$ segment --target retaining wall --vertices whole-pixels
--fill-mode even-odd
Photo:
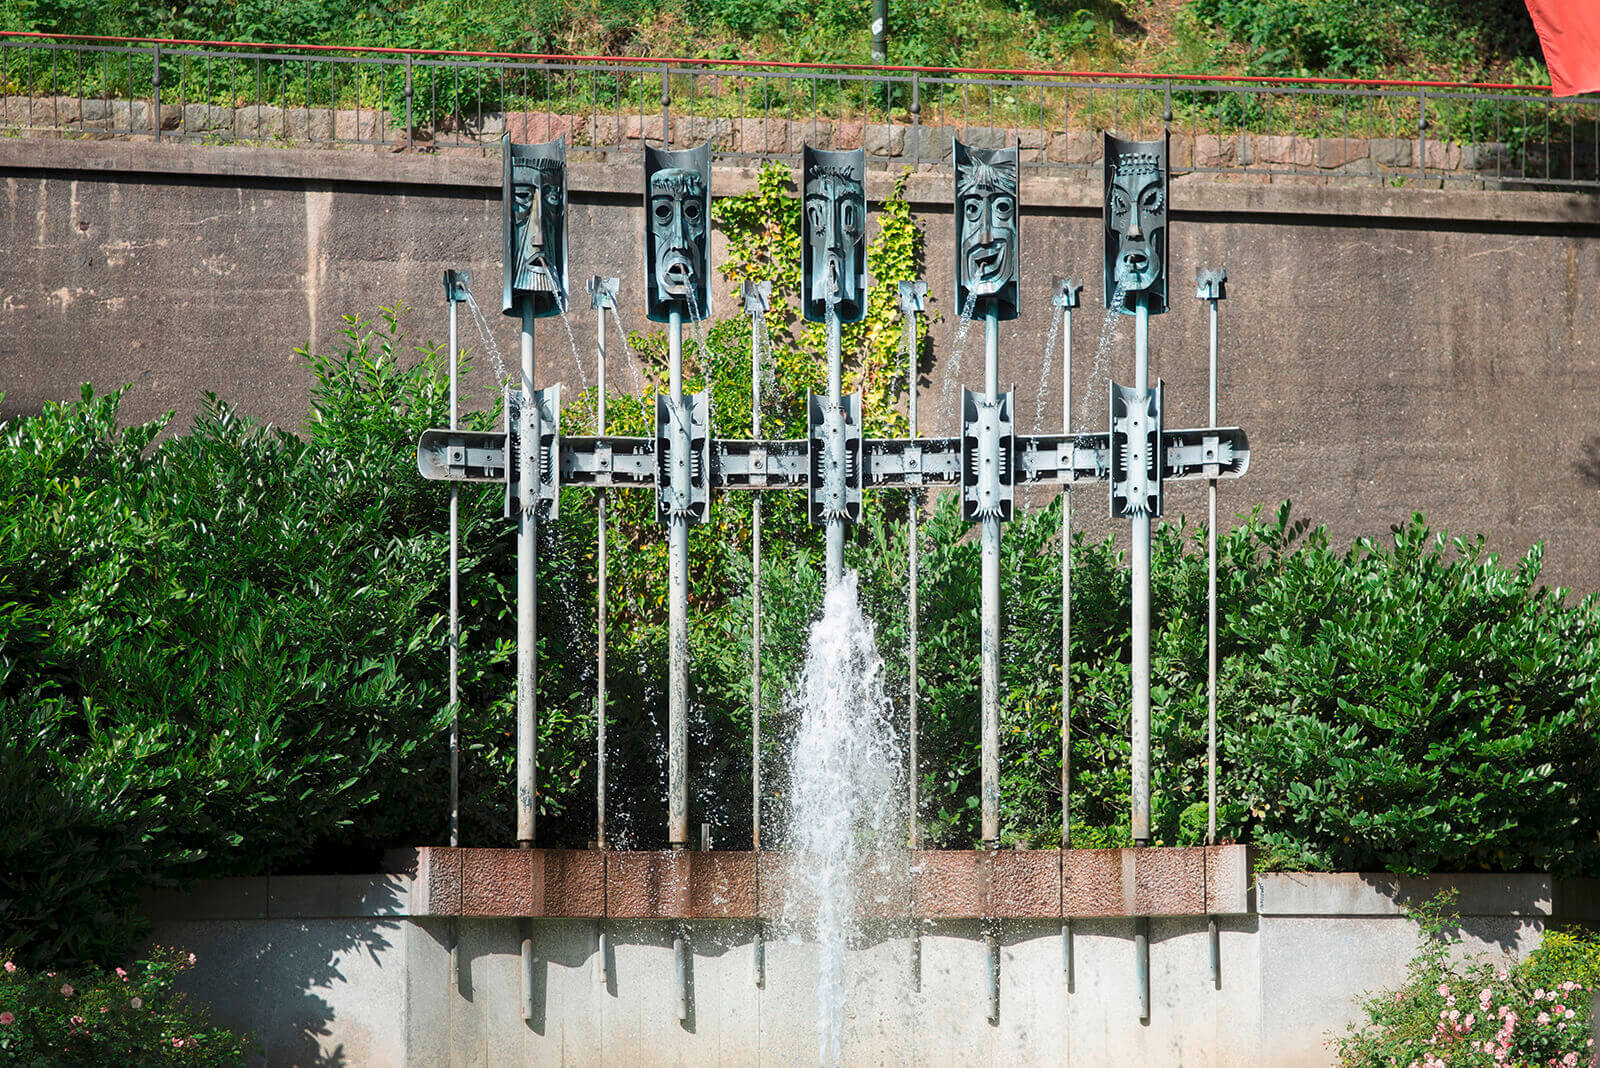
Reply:
[[[231,879],[147,903],[157,939],[198,953],[188,987],[226,1022],[253,1029],[263,1042],[268,1064],[431,1065],[728,1065],[816,1063],[816,947],[767,928],[765,985],[753,979],[754,920],[701,919],[684,922],[692,947],[690,1017],[679,1022],[672,939],[678,920],[426,916],[422,875]],[[1228,1065],[1297,1068],[1333,1064],[1327,1040],[1356,1018],[1362,994],[1400,982],[1418,941],[1403,907],[1454,885],[1460,894],[1462,953],[1521,954],[1535,947],[1548,924],[1568,918],[1600,920],[1600,896],[1593,883],[1559,883],[1544,876],[1465,876],[1404,880],[1381,874],[1268,874],[1256,880],[1252,911],[1220,918],[1220,975],[1212,982],[1205,917],[1179,916],[1151,920],[1151,1017],[1138,1020],[1132,919],[1108,917],[1072,921],[1072,976],[1065,975],[1059,919],[943,920],[923,924],[920,989],[913,989],[907,921],[873,922],[847,958],[846,1063],[898,1065]],[[985,923],[996,925],[1002,942],[999,1022],[987,1021]],[[523,923],[531,924],[536,956],[533,1019],[523,1020],[518,971]],[[596,958],[601,923],[611,944],[603,973]]]
[[[1250,475],[1224,485],[1219,506],[1225,519],[1292,497],[1298,514],[1329,525],[1334,540],[1386,533],[1418,508],[1455,533],[1482,533],[1506,555],[1546,541],[1546,579],[1586,590],[1600,589],[1600,557],[1593,552],[1600,498],[1600,196],[1542,192],[1503,193],[1215,181],[1193,174],[1172,184],[1172,311],[1151,324],[1152,373],[1166,380],[1167,418],[1182,426],[1206,421],[1206,315],[1188,284],[1196,267],[1226,265],[1229,295],[1221,313],[1221,420],[1246,427],[1253,447]],[[372,316],[380,305],[413,304],[412,329],[435,342],[445,337],[442,270],[470,268],[502,351],[516,353],[514,324],[496,313],[500,247],[499,163],[465,156],[0,139],[0,172],[7,212],[0,224],[0,417],[76,396],[85,379],[105,388],[132,382],[123,412],[132,420],[175,409],[183,426],[209,389],[255,416],[297,429],[304,424],[310,371],[293,349],[334,350],[347,313]],[[1085,307],[1075,319],[1076,406],[1084,420],[1104,419],[1105,382],[1086,389],[1100,331],[1101,181],[1092,171],[1080,177],[1023,180],[1023,316],[1001,328],[1002,384],[1017,383],[1017,429],[1060,427],[1060,353],[1042,382],[1052,275],[1086,278]],[[623,320],[643,328],[641,175],[633,164],[573,164],[570,276],[619,275]],[[921,382],[924,433],[953,432],[955,386],[981,374],[975,348],[955,366],[949,175],[913,174],[907,190],[926,235],[934,363]],[[559,326],[540,327],[538,385],[580,378]],[[1204,488],[1171,486],[1167,515],[1204,514]],[[1131,328],[1124,324],[1105,364],[1111,378],[1131,375]],[[712,178],[718,196],[750,188],[753,171],[719,168]],[[1112,529],[1105,512],[1081,498],[1077,513],[1091,537]],[[573,325],[592,381],[591,312],[580,307]],[[488,405],[489,361],[478,358],[465,396]],[[718,281],[714,310],[735,311],[732,282]],[[639,370],[613,355],[613,381],[631,385]],[[892,175],[872,170],[868,196],[882,198]],[[469,322],[462,337],[482,348]]]

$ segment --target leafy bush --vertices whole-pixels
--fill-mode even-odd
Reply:
[[[244,1037],[211,1023],[206,1012],[173,991],[175,980],[194,963],[193,955],[158,947],[130,968],[33,971],[14,962],[9,953],[0,952],[0,1060],[23,1066],[114,1065],[141,1068],[172,1065],[227,1066],[245,1064],[246,1045]]]
[[[1446,1068],[1496,1068],[1501,1065],[1574,1067],[1591,1063],[1594,1055],[1589,1006],[1595,960],[1593,945],[1582,958],[1562,957],[1559,964],[1541,949],[1513,967],[1496,966],[1480,958],[1456,962],[1447,932],[1454,919],[1450,912],[1453,890],[1413,911],[1421,927],[1422,944],[1400,988],[1375,994],[1364,1005],[1366,1017],[1337,1042],[1341,1068]],[[1546,934],[1547,945],[1560,935]]]

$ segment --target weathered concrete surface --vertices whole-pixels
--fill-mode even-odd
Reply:
[[[753,920],[694,920],[685,924],[692,947],[690,1018],[678,1023],[672,945],[675,920],[535,919],[534,1018],[521,1019],[518,919],[416,916],[410,876],[230,880],[149,902],[156,940],[198,953],[188,987],[226,1022],[256,1029],[271,1064],[432,1065],[727,1065],[816,1063],[816,946],[767,924],[765,987],[753,983]],[[1600,896],[1591,882],[1558,883],[1544,877],[1444,877],[1400,882],[1387,875],[1269,874],[1258,879],[1259,912],[1220,919],[1221,977],[1212,984],[1204,917],[1159,918],[1151,923],[1151,1020],[1138,1022],[1131,920],[1111,917],[1072,921],[1074,972],[1066,982],[1058,921],[1001,920],[1001,1006],[998,1026],[987,1023],[983,921],[945,920],[924,925],[920,991],[911,991],[909,927],[903,920],[872,924],[846,957],[845,1063],[899,1065],[1223,1065],[1322,1068],[1335,1060],[1326,1043],[1356,1018],[1363,995],[1401,982],[1418,937],[1402,906],[1454,885],[1462,894],[1461,951],[1521,955],[1537,945],[1547,924],[1570,916],[1558,903],[1592,911]],[[601,922],[612,945],[604,978],[595,961]]]
[[[621,851],[422,847],[392,856],[396,868],[415,875],[410,903],[412,915],[431,916],[663,919],[749,919],[780,915],[789,879],[786,857],[782,853],[733,851]],[[861,902],[862,915],[875,919],[918,917],[936,919],[1215,915],[1251,912],[1248,884],[1249,846],[1231,846],[1013,851],[922,850],[907,853],[901,877],[879,871],[862,873],[875,889],[874,899]]]
[[[1547,542],[1545,578],[1586,591],[1600,587],[1600,559],[1590,549],[1600,510],[1600,301],[1600,197],[1553,193],[1491,193],[1214,182],[1197,175],[1174,182],[1172,312],[1152,324],[1152,357],[1173,425],[1205,421],[1205,313],[1187,285],[1196,266],[1227,265],[1230,298],[1222,307],[1221,420],[1246,426],[1253,449],[1251,474],[1222,490],[1224,518],[1292,498],[1299,514],[1328,525],[1335,541],[1383,533],[1417,509],[1456,533],[1486,533],[1494,550],[1519,555],[1538,539]],[[514,352],[514,329],[493,304],[499,276],[498,168],[492,159],[21,140],[0,143],[8,258],[0,274],[0,415],[75,396],[86,378],[103,388],[133,383],[124,411],[133,420],[175,408],[185,423],[207,389],[278,425],[303,426],[310,371],[293,349],[335,350],[345,314],[367,315],[402,300],[421,309],[410,321],[418,338],[443,339],[442,269],[470,267],[502,350]],[[1002,328],[1002,382],[1018,382],[1018,429],[1060,426],[1059,370],[1040,384],[1052,275],[1087,278],[1085,309],[1075,317],[1075,402],[1088,426],[1103,422],[1105,379],[1091,376],[1099,313],[1099,184],[1091,179],[1026,180],[1024,316]],[[623,319],[642,326],[638,173],[633,167],[589,164],[572,170],[571,276],[620,275]],[[909,188],[926,232],[936,367],[922,384],[924,432],[950,432],[955,412],[940,409],[945,375],[969,383],[978,372],[974,345],[963,368],[946,368],[953,326],[948,175],[916,174]],[[540,329],[540,383],[579,380],[563,332],[553,324]],[[1131,376],[1131,327],[1119,324],[1109,376]],[[1169,517],[1203,510],[1203,487],[1172,487]],[[591,312],[580,307],[574,326],[592,379]],[[1077,512],[1091,535],[1111,529],[1100,508],[1083,499]],[[717,171],[717,194],[749,188],[749,170]],[[479,358],[466,391],[484,404],[489,361]],[[717,307],[735,308],[729,282],[718,283]],[[614,382],[630,383],[634,371],[614,356]],[[874,170],[869,189],[881,196],[891,176]]]

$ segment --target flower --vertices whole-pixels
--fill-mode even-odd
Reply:
[[[114,970],[122,981],[126,982],[128,978],[128,974],[123,968],[119,967]]]
[[[1565,1018],[1569,1020],[1573,1019],[1575,1016],[1575,1010],[1569,1008],[1565,1012]]]
[[[1480,1006],[1480,1011],[1487,1012],[1491,1001],[1493,993],[1492,988],[1486,987],[1479,992],[1478,999]]]
[[[1440,984],[1436,992],[1442,997],[1446,997],[1450,996],[1450,990],[1448,984]]]
[[[194,965],[197,959],[195,954],[192,952],[188,954],[188,962],[190,965]]]
[[[1562,1064],[1569,1068],[1576,1068],[1579,1059],[1577,1052],[1568,1052],[1562,1059]]]
[[[0,1026],[11,1026],[15,1021],[15,1014],[9,1011],[0,1012]]]
[[[63,983],[60,989],[61,994],[65,997],[69,997],[73,995],[75,991],[70,983]]]
[[[184,1044],[183,1040],[179,1038],[174,1038],[170,1040],[172,1044],[175,1048],[181,1048]]]
[[[1536,1018],[1536,1023],[1542,1026],[1549,1024],[1551,1019],[1549,1014],[1545,1012],[1540,1012]]]
[[[102,1006],[99,1011],[103,1014],[109,1012],[109,1006]]]
[[[74,1015],[70,1018],[70,1022],[75,1025],[81,1025],[85,1023],[84,1018],[78,1015]]]
[[[4,965],[5,971],[8,973],[14,973],[16,970],[16,966],[14,962],[7,960]]]

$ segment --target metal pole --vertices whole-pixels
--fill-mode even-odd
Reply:
[[[535,1010],[533,988],[534,969],[535,965],[533,938],[533,924],[531,919],[520,920],[522,931],[520,950],[520,977],[521,985],[522,1017],[526,1022],[535,1018]]]
[[[1135,919],[1134,935],[1136,958],[1136,984],[1138,992],[1140,1020],[1147,1022],[1150,1018],[1149,940],[1150,922],[1149,917],[1142,916]]]
[[[1150,552],[1151,522],[1148,513],[1132,516],[1131,553],[1132,698],[1131,727],[1132,760],[1132,835],[1137,846],[1151,845],[1150,708]],[[1135,344],[1135,389],[1142,398],[1149,388],[1148,347],[1148,297],[1142,294],[1137,297]]]
[[[998,848],[1000,835],[998,801],[1000,594],[999,562],[1000,554],[1000,522],[998,516],[983,517],[981,536],[981,662],[982,684],[981,709],[981,792],[982,838],[987,849]],[[985,399],[992,404],[998,400],[998,301],[990,300],[985,303]]]
[[[1208,675],[1208,763],[1207,767],[1208,805],[1207,845],[1215,844],[1217,815],[1216,798],[1216,771],[1217,759],[1216,736],[1216,688],[1218,669],[1217,626],[1217,478],[1208,479]],[[1216,426],[1218,421],[1218,301],[1214,295],[1209,300],[1210,355],[1209,372],[1209,426]]]
[[[919,742],[918,671],[920,559],[920,511],[922,503],[920,490],[912,490],[909,508],[907,642],[908,672],[908,847],[914,851],[923,847],[919,815]],[[908,358],[908,418],[909,436],[914,442],[918,436],[918,356],[917,313],[922,309],[927,285],[921,282],[901,282],[899,286],[902,315],[905,327]],[[921,921],[913,915],[910,921],[910,981],[913,992],[921,990]]]
[[[1062,819],[1060,848],[1071,848],[1070,788],[1071,784],[1071,692],[1070,679],[1072,498],[1070,484],[1063,489],[1061,533],[1062,622],[1061,631],[1061,813]],[[1063,405],[1062,432],[1064,436],[1071,435],[1072,353],[1072,313],[1078,302],[1081,287],[1068,279],[1057,279],[1053,303],[1061,308],[1063,316]],[[1069,928],[1064,925],[1064,939]]]
[[[535,839],[537,807],[536,632],[536,511],[539,476],[538,462],[539,428],[538,406],[534,394],[534,321],[532,297],[524,296],[521,302],[520,370],[522,399],[520,411],[522,448],[519,469],[522,499],[517,522],[517,839],[519,847],[532,848]],[[531,942],[525,942],[526,951],[531,953]]]
[[[672,849],[687,849],[689,842],[688,790],[687,779],[688,653],[686,601],[687,589],[687,518],[682,515],[673,515],[669,521],[669,722],[668,730],[669,840]],[[682,358],[683,312],[675,302],[669,312],[669,402],[673,410],[673,443],[675,451],[689,447],[682,383]]]
[[[829,403],[836,412],[841,404],[842,383],[841,362],[841,323],[831,299],[828,303],[826,319],[828,359],[828,391]],[[826,521],[825,533],[826,541],[826,586],[830,589],[842,580],[845,519],[841,516],[829,516]]]
[[[761,848],[761,808],[762,618],[761,583],[762,561],[762,498],[759,492],[752,497],[752,638],[751,700],[752,722],[751,764],[752,768],[752,849],[758,853]],[[751,315],[751,399],[752,439],[761,440],[761,388],[762,374],[760,341],[765,332],[764,315],[770,295],[770,285],[746,281],[743,288],[745,308]],[[758,988],[765,985],[765,953],[764,930],[758,913],[755,925],[752,953],[752,977]],[[756,884],[758,910],[760,903],[760,883],[758,870]]]
[[[908,675],[908,847],[914,850],[922,848],[919,812],[919,747],[918,668],[920,560],[920,492],[913,490],[909,509],[907,641]],[[916,314],[922,298],[916,287],[920,283],[900,283],[902,315],[905,324],[908,359],[908,414],[909,436],[914,441],[918,436],[918,343]]]
[[[597,501],[597,685],[596,708],[596,845],[603,853],[607,848],[606,824],[607,808],[607,628],[608,596],[607,492],[601,489]],[[618,280],[595,277],[590,282],[591,305],[597,312],[597,378],[596,433],[602,436],[606,433],[607,376],[607,312],[614,304]],[[603,986],[609,983],[609,936],[603,919],[598,923],[596,977]]]
[[[887,34],[888,0],[874,0],[871,28],[871,58],[873,63],[882,65],[887,63]]]
[[[452,848],[459,846],[459,757],[458,660],[460,634],[459,627],[459,483],[451,482],[449,505],[449,698],[452,714],[448,745],[449,751],[449,843]],[[447,270],[445,280],[449,318],[450,401],[450,430],[459,430],[458,379],[458,280],[462,276],[457,272]]]

